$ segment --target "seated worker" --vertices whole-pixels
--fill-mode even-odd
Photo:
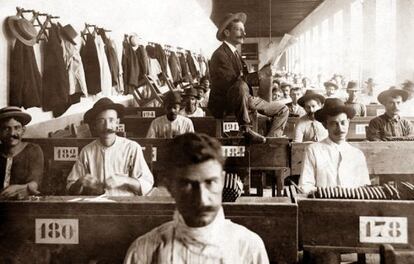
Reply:
[[[335,82],[331,80],[331,81],[324,82],[325,92],[326,90],[325,97],[328,98],[338,98],[338,86]]]
[[[179,114],[180,109],[182,100],[180,93],[171,91],[166,93],[163,99],[163,103],[166,114],[157,118],[153,120],[150,126],[146,136],[148,138],[172,138],[178,135],[190,132],[194,132],[194,127],[192,121],[188,118]]]
[[[322,108],[322,106],[325,100],[324,96],[315,92],[312,90],[307,90],[304,96],[298,99],[298,104],[305,109],[306,115],[299,118],[295,125],[295,128],[293,140],[295,142],[301,142],[312,141],[316,142],[320,141],[324,139],[328,136],[328,132],[325,128],[319,121],[315,120],[315,112]]]
[[[192,88],[187,88],[184,92],[184,96],[183,101],[184,99],[184,108],[180,110],[179,114],[183,116],[190,117],[204,117],[205,113],[202,108],[198,106],[198,99],[200,98],[197,90],[196,89],[191,87]]]
[[[345,105],[343,101],[337,98],[328,98],[325,102],[324,107],[315,113],[315,118],[327,128],[329,136],[320,142],[314,143],[306,147],[303,160],[301,175],[299,181],[299,185],[306,193],[316,190],[316,187],[340,186],[345,187],[357,187],[370,184],[368,170],[364,154],[358,149],[346,142],[346,138],[348,131],[350,121],[355,115],[355,110],[351,107]]]
[[[207,87],[203,85],[196,85],[194,88],[197,90],[199,99],[198,100],[198,106],[203,107],[207,107],[208,103],[209,93],[209,89],[205,88]]]
[[[43,176],[44,164],[44,157],[41,148],[36,144],[21,141],[25,131],[25,125],[31,121],[31,116],[23,112],[20,108],[11,106],[0,109],[0,194],[0,198],[11,199],[23,199],[29,195],[34,195],[39,194],[38,190]]]
[[[284,82],[280,85],[281,90],[283,94],[282,98],[283,99],[279,100],[285,104],[286,104],[291,102],[290,91],[292,87],[292,85],[290,83]]]
[[[87,145],[82,149],[67,179],[67,189],[69,194],[74,195],[98,195],[104,193],[110,196],[121,196],[144,195],[151,190],[154,182],[153,176],[145,160],[141,146],[136,142],[116,135],[115,128],[124,112],[124,106],[116,103],[105,97],[97,101],[92,108],[85,113],[84,117],[84,121],[94,127],[98,138]]]
[[[277,101],[281,103],[284,103],[280,101],[284,100],[283,99],[283,94],[282,90],[278,87],[274,86],[272,89],[272,101]]]
[[[356,114],[355,116],[361,117],[365,117],[367,115],[366,106],[360,102],[359,101],[358,95],[361,90],[357,82],[355,81],[349,81],[346,90],[348,94],[348,97],[346,101],[345,100],[345,105],[352,107],[355,110]]]
[[[172,220],[154,229],[148,233],[136,239],[129,248],[123,264],[151,263],[270,263],[262,239],[256,234],[244,227],[225,218],[222,206],[222,193],[224,182],[223,166],[224,162],[220,143],[215,139],[203,134],[188,133],[174,138],[168,149],[171,158],[170,162],[171,174],[166,183],[168,189],[176,203],[176,211]]]
[[[289,117],[301,117],[307,114],[303,107],[301,107],[298,103],[298,99],[303,95],[302,90],[302,88],[298,87],[293,87],[290,91],[290,96],[292,101],[290,103],[286,104],[289,109]]]
[[[221,119],[227,114],[234,113],[242,133],[245,139],[248,144],[262,143],[266,143],[266,138],[256,132],[252,128],[252,122],[250,114],[255,111],[266,116],[271,118],[271,127],[267,134],[268,137],[278,137],[282,136],[288,119],[289,110],[286,106],[276,101],[268,102],[261,98],[253,95],[253,91],[252,86],[258,86],[261,80],[266,79],[270,79],[272,75],[270,64],[266,64],[262,69],[257,72],[249,72],[246,64],[237,50],[237,46],[243,43],[245,38],[245,32],[244,27],[247,17],[245,13],[239,13],[233,14],[229,13],[224,18],[219,25],[216,38],[224,43],[220,47],[216,49],[211,58],[210,68],[211,84],[212,82],[211,91],[208,107],[210,111],[215,118]]]
[[[366,132],[367,139],[370,141],[385,141],[389,138],[396,137],[414,137],[414,127],[410,120],[405,119],[400,116],[400,112],[402,104],[408,99],[408,92],[404,90],[395,88],[386,90],[380,93],[377,98],[380,103],[385,106],[385,113],[372,119],[370,122]]]
[[[199,95],[202,99],[200,106],[203,107],[207,107],[210,95],[210,81],[207,76],[203,76],[200,80],[200,85],[195,87],[199,92],[199,93],[203,92],[203,95],[199,94]]]

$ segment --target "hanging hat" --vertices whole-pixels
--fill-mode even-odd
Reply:
[[[337,89],[339,88],[337,84],[333,81],[326,81],[328,82],[324,82],[325,89],[326,88],[332,86],[334,86],[336,90]]]
[[[315,112],[315,119],[323,124],[326,120],[327,116],[333,116],[337,115],[341,113],[345,113],[348,117],[350,119],[351,119],[355,116],[356,112],[352,107],[348,106],[346,106],[344,102],[341,99],[337,98],[327,98],[325,101],[323,108]]]
[[[112,109],[116,111],[118,115],[119,118],[123,118],[122,117],[124,113],[124,105],[115,103],[110,99],[106,97],[105,97],[100,99],[93,105],[92,109],[88,110],[84,115],[84,121],[89,124],[92,123],[98,114],[105,110]]]
[[[17,16],[10,16],[5,19],[10,30],[14,37],[15,37],[24,44],[28,46],[32,46],[36,43],[37,39],[37,32],[33,24],[29,21],[23,18],[21,18]]]
[[[77,31],[69,24],[68,24],[61,28],[62,37],[66,40],[70,42],[75,45],[76,45],[75,39],[78,35]]]
[[[18,107],[12,106],[8,106],[10,107],[7,107],[0,109],[0,122],[5,119],[8,118],[13,118],[20,122],[22,125],[23,126],[29,123],[31,120],[32,119],[30,115],[24,112]]]
[[[163,100],[165,106],[169,106],[177,104],[181,104],[182,100],[181,94],[179,92],[175,92],[169,91],[164,95]]]
[[[405,90],[395,88],[391,88],[382,92],[378,95],[377,100],[383,105],[385,105],[388,98],[397,96],[401,96],[404,103],[407,99],[408,99],[409,95],[407,91]]]
[[[298,104],[302,107],[304,107],[305,103],[310,100],[318,100],[322,105],[325,101],[325,97],[322,95],[315,92],[311,90],[307,90],[303,96],[298,99]]]
[[[357,91],[361,90],[356,81],[349,81],[347,85],[347,86],[346,90],[349,91]]]
[[[247,15],[244,13],[240,12],[235,14],[231,13],[226,14],[224,18],[221,22],[218,28],[218,30],[216,34],[216,38],[220,41],[223,41],[224,39],[223,32],[230,22],[237,19],[238,20],[242,21],[243,24],[245,24],[247,19]]]
[[[199,99],[199,95],[197,89],[191,87],[191,88],[186,89],[184,92],[184,97],[188,97],[192,96],[198,99]]]

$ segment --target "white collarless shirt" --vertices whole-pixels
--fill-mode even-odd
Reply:
[[[369,174],[365,157],[362,151],[354,147],[347,142],[345,142],[340,144],[334,143],[329,137],[320,142],[314,143],[306,147],[303,160],[301,176],[300,175],[299,184],[306,193],[314,190],[318,187],[338,186],[345,187],[357,187],[370,184]]]

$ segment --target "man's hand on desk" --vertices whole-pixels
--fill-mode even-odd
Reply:
[[[11,185],[5,188],[0,194],[1,197],[3,198],[10,199],[14,198],[19,199],[23,199],[29,195],[27,184],[17,185],[16,183],[15,185]]]
[[[113,175],[108,178],[106,178],[106,183],[107,187],[111,189],[122,188],[127,188],[131,180],[131,178],[126,175],[116,174],[114,175]]]
[[[98,184],[98,180],[94,177],[89,174],[86,174],[85,176],[80,179],[80,182],[83,187],[88,188],[95,189],[99,187]]]

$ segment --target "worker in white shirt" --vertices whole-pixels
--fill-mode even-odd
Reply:
[[[97,195],[105,193],[109,196],[122,196],[145,195],[151,190],[154,182],[153,176],[145,160],[141,146],[136,142],[116,135],[115,128],[119,119],[124,114],[124,106],[116,103],[106,97],[99,100],[94,104],[93,108],[87,111],[84,116],[84,121],[94,127],[97,134],[98,138],[87,145],[82,149],[67,179],[67,189],[70,195]]]
[[[187,88],[184,93],[184,108],[180,110],[179,114],[188,117],[203,117],[205,116],[205,112],[203,110],[199,105],[198,99],[200,99],[197,89],[190,87],[192,88]]]
[[[182,98],[179,92],[171,92],[167,92],[163,98],[163,103],[166,114],[155,119],[152,122],[147,133],[147,138],[172,138],[178,135],[191,132],[194,132],[194,127],[192,121],[187,117],[183,116],[179,114]]]
[[[188,133],[174,138],[167,149],[170,157],[169,164],[170,172],[167,182],[167,188],[176,202],[176,210],[172,221],[167,222],[135,240],[127,251],[124,264],[153,263],[230,263],[269,264],[269,259],[263,241],[257,234],[238,224],[226,219],[222,206],[222,193],[224,185],[224,176],[223,169],[224,159],[220,144],[217,139],[202,134]]]
[[[346,138],[348,131],[350,121],[355,115],[355,111],[352,107],[346,106],[342,100],[335,98],[328,98],[325,102],[324,107],[315,113],[315,118],[323,124],[328,130],[328,137],[320,142],[314,143],[306,147],[304,155],[301,175],[299,181],[299,186],[307,193],[316,190],[316,187],[340,186],[345,187],[357,187],[370,184],[369,174],[364,154],[358,149],[346,142]]]

